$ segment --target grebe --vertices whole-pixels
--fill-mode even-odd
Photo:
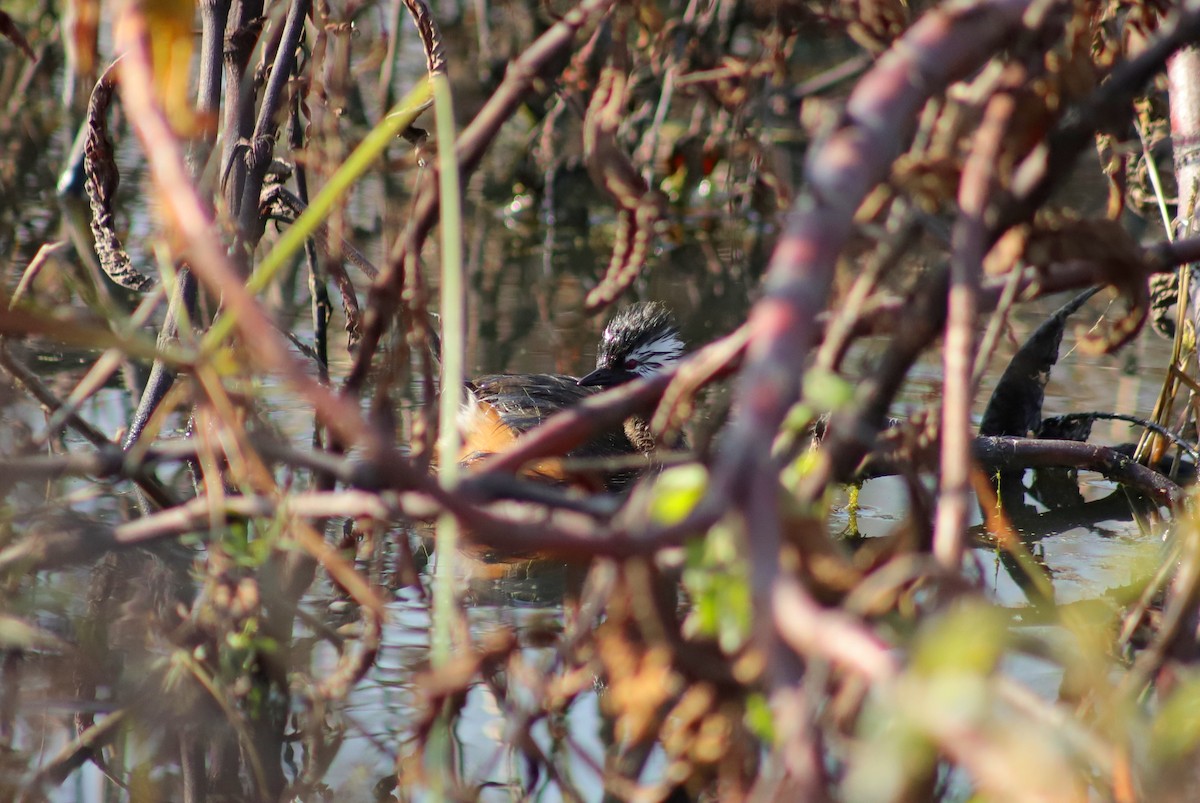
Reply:
[[[595,370],[580,379],[560,374],[509,374],[481,376],[467,383],[467,399],[460,412],[459,425],[464,442],[460,461],[467,466],[512,444],[516,439],[561,410],[573,406],[594,393],[666,369],[680,360],[686,348],[670,311],[658,302],[641,302],[619,312],[607,324],[599,346]],[[569,458],[614,458],[651,453],[657,445],[644,418],[633,416],[619,429],[604,431],[565,455]],[[526,475],[557,484],[577,484],[592,490],[622,490],[639,472],[618,471],[605,476],[599,487],[586,476],[567,475],[560,460],[542,460],[526,471]]]

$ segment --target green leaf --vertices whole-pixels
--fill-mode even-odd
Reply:
[[[1152,754],[1159,760],[1171,761],[1183,758],[1194,753],[1200,744],[1200,677],[1192,677],[1181,683],[1165,702],[1153,723],[1152,732]]]
[[[803,384],[803,396],[806,402],[819,411],[826,412],[840,409],[851,402],[854,394],[853,386],[840,376],[834,373],[820,369],[814,368],[805,373]]]
[[[706,469],[698,464],[688,464],[667,469],[658,478],[653,487],[650,513],[653,522],[662,525],[671,525],[683,520],[695,507],[704,496],[707,489],[708,477]]]
[[[775,736],[773,717],[767,698],[762,693],[755,693],[748,696],[745,703],[745,721],[748,728],[766,744],[773,744]]]
[[[749,583],[749,571],[738,530],[723,523],[715,526],[702,538],[688,545],[687,560],[683,574],[683,583],[692,602],[692,609],[685,623],[685,630],[690,635],[716,639],[721,649],[728,654],[736,653],[749,637],[752,615],[752,604]]]
[[[948,673],[985,673],[993,670],[1002,655],[1008,642],[1007,617],[1003,612],[982,602],[976,601],[957,605],[938,619],[920,635],[914,654],[913,667],[916,672],[928,675]]]

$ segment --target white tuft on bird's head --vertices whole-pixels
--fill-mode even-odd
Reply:
[[[608,387],[638,378],[647,377],[672,366],[683,357],[686,347],[672,315],[664,305],[656,302],[643,302],[628,307],[618,313],[606,326],[597,355],[596,370],[581,380],[581,384]]]

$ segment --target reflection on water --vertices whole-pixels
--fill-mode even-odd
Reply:
[[[517,644],[512,657],[469,690],[454,732],[459,776],[484,800],[561,799],[567,786],[589,801],[600,799],[612,725],[603,712],[607,692],[587,676],[556,677],[565,664],[559,639],[591,623],[576,610],[586,567],[535,562],[504,563],[474,555],[462,561],[468,632],[476,644],[511,633]],[[227,612],[237,609],[239,588],[208,587],[190,571],[196,543],[149,552],[119,553],[91,569],[39,573],[3,613],[33,623],[62,642],[7,653],[3,666],[3,734],[16,749],[36,755],[40,767],[74,737],[78,723],[100,718],[156,683],[172,689],[171,674],[191,671],[155,632],[183,633],[206,624],[186,621],[178,605],[199,593],[221,598]],[[582,315],[583,299],[608,260],[614,223],[609,206],[586,194],[591,183],[563,174],[553,188],[563,208],[514,208],[513,187],[498,180],[472,188],[466,217],[469,282],[467,364],[471,372],[548,371],[580,375],[592,366],[601,320]],[[392,567],[409,532],[395,531],[360,566],[380,578],[389,595],[378,657],[341,706],[321,713],[329,746],[328,799],[369,800],[414,759],[415,731],[427,722],[429,712],[429,566]],[[697,194],[691,209],[676,209],[631,297],[662,300],[672,307],[690,343],[703,344],[740,324],[762,272],[775,232],[742,206],[732,215],[723,200]],[[1142,504],[1103,480],[1085,474],[1074,506],[1007,499],[1015,522],[1062,602],[1087,602],[1123,587],[1159,559],[1160,533]],[[1095,409],[1149,415],[1159,386],[1140,366],[1165,364],[1169,346],[1148,333],[1118,357],[1090,357],[1071,349],[1070,335],[1047,389],[1046,414]],[[82,478],[18,483],[5,499],[15,528],[48,521],[66,506],[112,525],[131,519],[135,504],[126,486]],[[65,136],[57,136],[48,158],[14,160],[21,169],[12,179],[40,215],[14,216],[0,191],[0,237],[10,279],[19,273],[60,222],[45,171],[61,160]],[[303,601],[307,630],[297,638],[294,658],[331,672],[340,658],[332,644],[363,626],[338,589],[318,584]],[[854,509],[839,508],[830,527],[850,540],[884,537],[906,523],[909,496],[903,480],[883,478],[866,483]],[[1016,577],[984,531],[979,510],[971,516],[979,576],[999,603],[1019,613],[1030,606],[1027,578]],[[136,396],[116,377],[84,404],[80,413],[109,436],[125,427]],[[46,428],[44,412],[0,388],[3,398],[0,453],[9,454]],[[82,376],[79,361],[36,342],[26,354],[48,384],[64,397]],[[401,212],[380,199],[380,211],[361,199],[350,215],[362,221],[355,243],[379,262],[387,251],[381,232]],[[940,354],[927,353],[892,413],[902,417],[941,392]],[[98,766],[87,763],[53,794],[59,800],[100,801],[117,794]],[[279,391],[270,408],[271,421],[301,446],[311,439],[311,410]],[[131,153],[123,184],[132,245],[142,242],[154,213],[135,197],[143,178]],[[164,758],[170,750],[131,739],[120,747],[127,767],[151,763],[170,789],[185,771]],[[1057,302],[1052,300],[1018,310],[996,358],[999,366]],[[290,327],[306,338],[306,293],[297,286],[277,300]],[[554,716],[537,717],[534,704],[550,682],[573,684]],[[291,729],[283,748],[291,781],[314,742]],[[178,711],[156,697],[153,711],[133,707],[132,716],[158,723],[194,709],[179,701]],[[883,344],[867,342],[851,356],[850,375],[867,375]],[[1032,661],[1013,667],[1051,697],[1058,682]],[[1099,442],[1126,441],[1127,426],[1113,421],[1095,432]],[[345,375],[351,356],[341,341],[331,357],[331,374]],[[537,771],[527,754],[553,755],[557,778]],[[162,423],[165,436],[184,432],[188,422],[179,414]],[[66,454],[84,443],[69,433],[49,447]],[[410,411],[420,390],[412,387],[396,406]],[[657,752],[647,758],[651,778],[666,760]],[[191,487],[186,467],[171,479],[176,488]],[[980,410],[997,373],[992,372],[977,396]],[[206,715],[219,722],[224,713],[211,706]],[[0,800],[11,780],[0,774]]]
[[[557,648],[545,638],[547,630],[559,631],[564,626],[562,601],[547,598],[539,605],[493,603],[470,605],[471,636],[482,640],[498,628],[511,628],[524,645],[519,652],[524,675],[509,673],[503,678],[509,707],[505,710],[488,684],[477,684],[470,690],[455,729],[457,758],[464,779],[487,789],[483,800],[509,800],[535,794],[553,800],[562,794],[549,780],[530,773],[520,753],[511,749],[512,736],[524,726],[542,753],[559,757],[555,764],[568,775],[575,789],[600,790],[604,760],[603,728],[598,691],[583,691],[555,721],[527,722],[518,702],[525,697],[531,704],[540,684],[555,671],[559,661]],[[368,677],[347,699],[345,718],[354,724],[330,776],[342,780],[344,794],[357,785],[362,789],[394,774],[397,759],[405,757],[407,734],[400,723],[410,723],[416,711],[412,681],[413,669],[427,665],[428,608],[422,603],[397,598],[389,606],[389,623],[378,663]],[[539,583],[536,570],[513,582],[528,588]],[[546,578],[551,586],[559,582],[557,567],[547,567]],[[500,594],[505,583],[497,582],[494,590]],[[586,795],[586,799],[598,799],[598,795]]]
[[[518,701],[538,694],[563,661],[555,640],[571,626],[572,606],[585,569],[548,563],[498,563],[474,556],[463,579],[472,638],[480,643],[501,630],[516,634],[519,658],[494,676],[506,684],[507,708],[485,682],[471,687],[455,730],[457,763],[482,800],[562,799],[561,781],[591,800],[600,800],[609,727],[602,712],[605,689],[584,686],[555,718],[529,720]],[[597,257],[586,237],[561,234],[549,261],[536,241],[503,225],[502,217],[475,216],[483,234],[471,296],[470,365],[481,371],[582,371],[590,365],[598,323],[578,314],[584,278],[593,274]],[[384,569],[392,590],[378,659],[338,710],[327,712],[328,727],[342,736],[325,781],[338,799],[371,799],[414,754],[413,727],[428,715],[422,679],[428,671],[429,598],[423,591],[401,584],[401,572]],[[1017,522],[1064,603],[1093,600],[1127,584],[1159,556],[1159,533],[1131,514],[1136,504],[1108,482],[1084,474],[1080,506],[1056,512],[1030,500],[1029,516]],[[699,344],[732,327],[746,303],[746,293],[727,286],[729,264],[709,274],[703,263],[721,253],[745,255],[735,247],[693,243],[664,250],[638,296],[665,299],[677,310],[689,340]],[[1066,348],[1047,391],[1046,412],[1119,407],[1143,416],[1149,412],[1157,388],[1140,378],[1135,364],[1160,362],[1164,345],[1144,336],[1131,357],[1091,358]],[[79,680],[53,652],[4,669],[6,682],[22,689],[15,741],[50,756],[70,738]],[[120,604],[106,614],[118,623],[144,600],[139,594],[117,593],[94,573],[70,571],[42,574],[16,610],[72,644],[97,617],[86,601],[108,592]],[[830,525],[838,533],[853,523],[861,537],[875,538],[902,526],[908,511],[904,483],[894,477],[866,482],[853,512],[840,507]],[[95,699],[114,699],[136,687],[137,675],[156,676],[164,672],[162,649],[120,633],[110,640],[106,675]],[[51,489],[23,487],[9,500],[33,517],[48,500],[64,495],[115,522],[126,517],[130,501],[86,480],[57,481]],[[980,539],[974,554],[980,575],[999,603],[1017,610],[1029,605],[1026,591],[988,542],[977,510],[970,521]],[[83,413],[109,432],[122,425],[132,402],[124,389],[112,386],[90,400]],[[357,627],[354,617],[339,616],[339,593],[319,585],[303,603],[312,620],[332,629]],[[901,415],[938,389],[938,354],[930,354],[893,413]],[[91,764],[55,793],[60,800],[100,800],[107,782]],[[517,728],[527,728],[532,748],[555,757],[562,778],[541,776],[512,744]],[[177,563],[168,585],[148,590],[145,579],[160,569],[136,568],[138,589],[160,595],[197,593]],[[310,424],[308,410],[283,402],[275,408],[280,427],[302,438]],[[19,403],[6,413],[8,423],[36,433],[45,423],[42,413]],[[1023,310],[1004,349],[1009,350],[1040,322],[1039,310]],[[313,638],[313,665],[332,670],[338,657],[328,643]],[[54,368],[46,379],[69,384],[77,373]],[[1123,424],[1098,432],[1099,440],[1121,440]],[[1032,661],[1013,670],[1035,677],[1045,669]],[[705,275],[724,275],[727,279],[705,285]],[[429,582],[428,567],[419,567],[422,585]],[[664,760],[657,753],[649,758],[652,768]],[[1053,694],[1052,677],[1039,684]],[[762,266],[746,265],[748,277]]]

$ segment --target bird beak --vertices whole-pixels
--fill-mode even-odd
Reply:
[[[629,380],[634,376],[631,372],[604,367],[597,369],[578,380],[577,384],[581,386],[611,387]]]

